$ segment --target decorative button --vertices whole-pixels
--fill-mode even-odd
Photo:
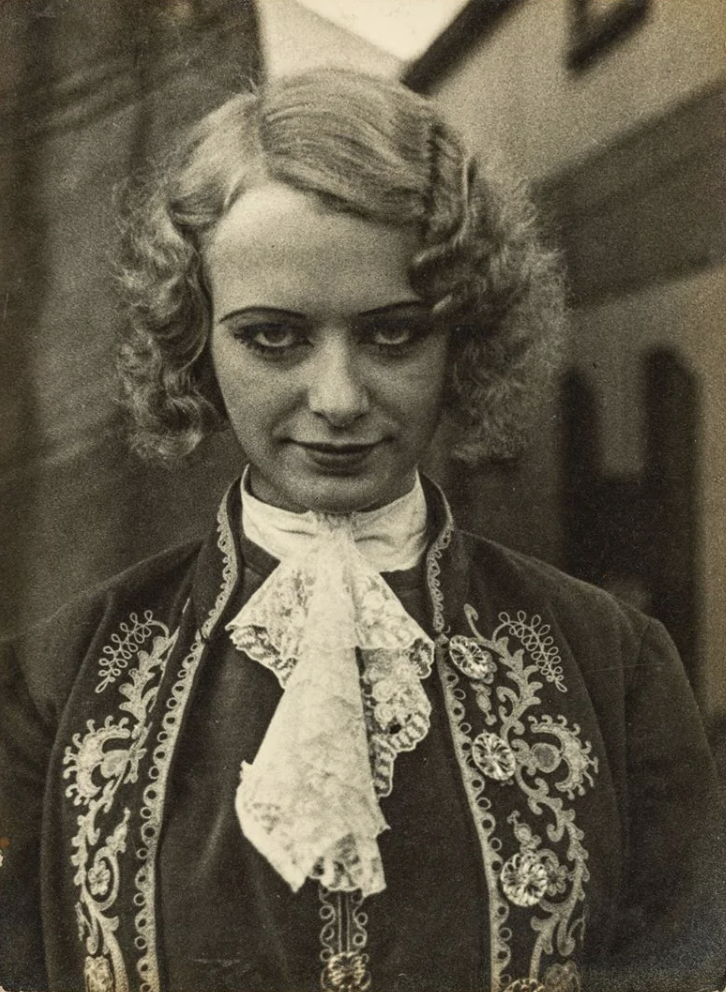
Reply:
[[[107,958],[102,956],[92,957],[88,956],[85,961],[85,979],[87,992],[114,992],[115,985],[110,964]]]
[[[516,769],[516,759],[510,747],[503,739],[496,735],[488,732],[481,732],[474,741],[472,747],[472,757],[478,768],[487,776],[501,782],[511,779]]]
[[[547,992],[547,988],[536,979],[532,978],[524,978],[516,980],[507,986],[504,992]]]
[[[562,964],[558,963],[551,965],[547,970],[544,977],[545,987],[545,992],[581,992],[581,984],[579,971],[574,961],[569,961]]]
[[[322,973],[321,982],[324,992],[367,992],[371,987],[371,976],[367,967],[368,957],[360,952],[340,952],[332,955]]]
[[[452,661],[462,673],[473,680],[480,681],[491,681],[496,670],[496,666],[490,653],[484,650],[474,639],[461,635],[456,635],[449,640],[449,653]]]
[[[546,893],[548,882],[548,876],[547,871],[537,855],[531,852],[517,853],[509,859],[503,866],[500,877],[503,890],[507,898],[515,905],[522,907],[530,907],[538,904]]]

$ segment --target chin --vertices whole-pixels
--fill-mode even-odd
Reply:
[[[343,478],[338,477],[312,479],[306,484],[301,485],[298,491],[290,494],[298,505],[317,512],[342,514],[374,509],[394,500],[400,494],[397,489],[394,494],[390,487],[382,486],[378,481],[356,477]]]
[[[307,508],[324,513],[338,513],[342,514],[368,510],[390,501],[382,493],[366,491],[366,487],[349,486],[341,486],[337,479],[335,484],[312,488],[304,502]]]
[[[413,484],[415,469],[405,473],[395,472],[380,472],[379,466],[369,465],[362,471],[331,471],[326,467],[305,465],[302,472],[296,464],[293,471],[279,472],[274,475],[258,473],[253,466],[250,480],[252,492],[257,498],[286,510],[300,513],[309,510],[323,513],[342,514],[372,510],[393,501],[407,492]]]

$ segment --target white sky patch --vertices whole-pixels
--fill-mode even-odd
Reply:
[[[297,0],[303,5],[325,18],[405,61],[413,60],[423,53],[431,43],[451,22],[468,0]]]

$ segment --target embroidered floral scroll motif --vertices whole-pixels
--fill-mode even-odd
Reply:
[[[161,676],[177,636],[146,612],[141,622],[135,613],[112,639],[113,649],[105,651],[98,691],[103,691],[126,670],[128,677],[118,685],[120,717],[108,716],[100,727],[94,720],[87,721],[85,732],[75,734],[64,755],[64,778],[71,780],[64,795],[80,810],[77,820],[78,830],[72,842],[71,862],[76,869],[73,880],[78,890],[76,909],[79,937],[86,950],[85,976],[87,992],[127,992],[129,986],[127,970],[116,935],[120,920],[113,910],[119,895],[119,857],[127,848],[130,811],[127,807],[118,808],[117,794],[123,785],[137,781],[140,761],[146,752],[149,727],[148,718],[156,697]]]
[[[168,630],[163,623],[154,620],[152,612],[146,609],[140,618],[136,612],[131,612],[128,622],[119,623],[119,633],[111,634],[110,643],[102,648],[102,656],[99,660],[99,671],[100,679],[96,689],[97,694],[103,692],[109,685],[114,683],[132,660],[138,655],[142,647],[156,635],[154,643],[163,646],[168,635]]]
[[[495,911],[491,919],[492,950],[492,989],[519,987],[505,976],[504,969],[510,958],[511,930],[503,925],[511,913],[527,911],[534,936],[528,971],[535,988],[576,990],[577,970],[572,960],[585,925],[581,905],[589,877],[583,831],[576,824],[575,800],[593,785],[599,767],[590,743],[583,740],[580,728],[562,715],[543,712],[548,700],[542,696],[546,684],[567,693],[561,657],[547,626],[538,616],[500,614],[500,623],[488,639],[477,628],[478,615],[471,606],[464,607],[472,636],[456,635],[449,640],[448,656],[454,668],[442,667],[442,675],[464,777],[480,833],[489,887]],[[494,820],[491,789],[513,790],[498,795],[511,809],[505,825]],[[467,711],[468,699],[482,715],[486,729],[475,736]],[[540,986],[544,961],[551,959],[545,984]],[[467,679],[468,692],[460,687],[458,673]]]
[[[530,619],[523,611],[519,611],[514,619],[506,613],[501,613],[502,627],[509,630],[522,644],[547,682],[554,683],[558,691],[565,692],[561,659],[559,652],[550,633],[550,628],[537,614]]]

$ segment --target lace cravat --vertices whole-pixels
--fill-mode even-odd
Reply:
[[[383,890],[385,882],[377,838],[387,827],[378,800],[391,792],[395,757],[401,750],[412,750],[428,733],[430,706],[419,681],[431,672],[434,646],[355,543],[359,533],[368,534],[370,549],[381,544],[372,539],[368,514],[332,515],[304,513],[309,538],[299,542],[228,626],[235,646],[274,672],[285,690],[252,765],[243,763],[235,805],[243,832],[296,892],[307,878],[319,879],[328,889],[343,891],[360,889],[364,896]],[[374,510],[376,529],[385,523],[387,514]],[[391,505],[394,520],[402,509],[400,500]]]

